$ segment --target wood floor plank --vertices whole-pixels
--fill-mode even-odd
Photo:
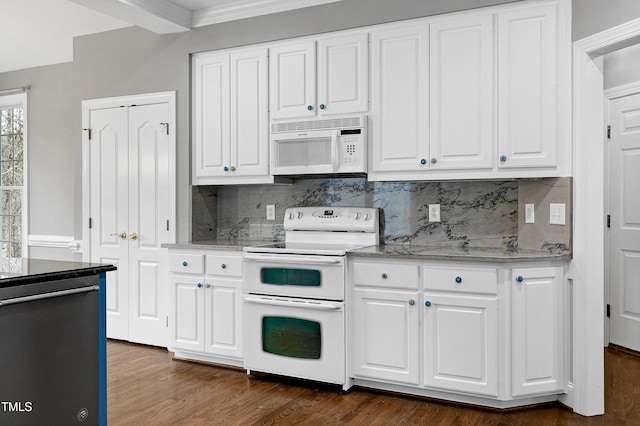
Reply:
[[[111,426],[216,425],[359,425],[366,426],[385,425],[505,425],[577,425],[640,425],[640,357],[612,349],[605,349],[605,416],[584,417],[557,403],[524,409],[503,411],[443,402],[419,397],[356,388],[344,393],[340,387],[265,375],[248,375],[241,369],[176,360],[164,349],[110,340],[108,344],[108,421]]]

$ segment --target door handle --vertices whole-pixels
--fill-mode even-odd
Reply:
[[[135,232],[131,232],[129,236],[131,240],[137,240],[138,237],[136,233]]]
[[[115,233],[111,233],[110,236],[118,237],[122,239],[126,239],[127,238],[127,234],[123,231],[117,234]]]

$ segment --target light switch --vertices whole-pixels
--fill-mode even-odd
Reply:
[[[525,204],[525,223],[535,223],[535,213],[534,204]]]
[[[267,205],[266,208],[266,216],[267,220],[275,220],[275,205]]]
[[[550,203],[550,224],[562,225],[566,225],[565,218],[565,203]]]
[[[441,221],[440,216],[440,204],[430,204],[428,205],[429,209],[429,222],[439,222]]]

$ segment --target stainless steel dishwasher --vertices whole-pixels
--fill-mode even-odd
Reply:
[[[66,279],[50,280],[45,277],[37,277],[31,282],[0,288],[0,424],[15,425],[97,425],[106,422],[106,411],[101,420],[100,411],[106,409],[101,402],[100,389],[106,370],[100,371],[104,363],[104,348],[100,348],[101,332],[101,302],[100,281],[104,275],[94,275]]]

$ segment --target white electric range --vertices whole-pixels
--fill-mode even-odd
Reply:
[[[383,222],[379,209],[348,207],[302,207],[287,209],[284,216],[285,242],[248,247],[244,248],[244,314],[243,329],[245,353],[245,367],[249,372],[257,371],[339,384],[346,390],[352,385],[346,374],[345,321],[346,254],[349,250],[378,244]]]

